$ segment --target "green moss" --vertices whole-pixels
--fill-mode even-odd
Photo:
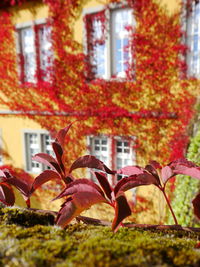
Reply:
[[[2,222],[3,222],[6,224],[18,224],[24,226],[29,227],[33,226],[37,224],[44,225],[53,225],[54,223],[54,219],[55,219],[53,215],[49,213],[45,213],[37,212],[30,210],[20,208],[10,207],[0,207],[0,214]]]
[[[22,214],[22,210],[15,209],[3,208],[0,211],[0,266],[15,267],[19,266],[22,267],[41,267],[46,266],[51,267],[64,267],[68,266],[77,267],[86,267],[127,266],[149,266],[200,266],[200,250],[194,248],[200,239],[200,233],[181,231],[168,230],[162,231],[138,229],[120,228],[117,233],[113,233],[109,227],[85,225],[83,224],[75,224],[71,225],[65,230],[55,226],[38,224],[38,219],[36,226],[30,227],[25,222],[25,227],[7,219],[13,216],[7,214]]]

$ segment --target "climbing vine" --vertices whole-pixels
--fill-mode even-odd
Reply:
[[[104,133],[109,135],[136,136],[136,142],[133,148],[136,149],[138,162],[142,164],[154,156],[155,160],[164,161],[177,158],[183,155],[188,142],[187,127],[193,115],[193,106],[197,83],[194,79],[187,79],[184,74],[186,66],[180,55],[185,55],[186,47],[181,43],[182,33],[180,25],[180,13],[169,15],[165,9],[153,0],[128,0],[128,5],[132,8],[136,23],[135,27],[129,29],[131,41],[129,45],[134,56],[134,65],[129,66],[127,74],[134,71],[134,79],[114,79],[110,80],[92,79],[88,82],[88,61],[89,55],[84,55],[82,44],[78,43],[73,37],[74,24],[82,12],[84,6],[89,0],[82,1],[78,0],[44,0],[42,4],[47,4],[49,8],[49,18],[48,23],[52,29],[51,33],[52,45],[54,53],[53,75],[50,82],[39,81],[35,84],[19,84],[19,79],[17,71],[17,57],[15,49],[14,28],[12,21],[12,9],[2,12],[0,18],[0,68],[1,92],[0,103],[5,105],[11,109],[22,112],[21,116],[28,116],[53,133],[68,123],[75,120],[82,120],[74,126],[73,134],[69,137],[67,161],[71,161],[85,151],[85,135]],[[13,6],[22,5],[25,1],[13,1],[6,1]],[[111,0],[105,9],[109,8],[110,3],[121,2],[116,0]],[[86,23],[86,32],[90,31]]]

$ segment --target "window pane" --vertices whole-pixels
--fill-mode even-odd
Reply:
[[[131,25],[132,19],[132,14],[130,9],[119,9],[112,11],[111,21],[112,35],[111,41],[112,41],[112,75],[115,75],[124,77],[125,75],[125,71],[126,71],[128,67],[128,63],[130,60],[130,52],[128,47],[129,39],[129,35],[128,31],[126,27],[130,25]]]
[[[44,25],[43,26],[39,26],[38,34],[39,36],[39,46],[40,52],[39,50],[40,56],[40,63],[41,79],[47,81],[51,80],[50,79],[53,57],[51,39],[51,30],[48,26]]]
[[[196,76],[196,77],[200,75],[200,43],[199,45],[200,39],[200,3],[194,1],[192,5],[192,11],[187,21],[188,25],[187,26],[188,30],[187,34],[189,38],[188,37],[189,42],[188,44],[190,48],[190,50],[188,50],[188,69],[190,74]]]
[[[102,161],[107,165],[109,164],[109,148],[108,141],[107,137],[93,137],[91,138],[90,139],[90,150],[91,155],[93,155]]]
[[[37,173],[41,171],[41,165],[35,161],[32,161],[32,157],[36,154],[40,152],[39,135],[35,133],[26,133],[25,135],[25,139],[26,157],[26,167],[27,171],[34,172],[32,173]]]
[[[53,150],[52,145],[53,140],[52,140],[50,135],[48,134],[42,134],[41,137],[41,150],[43,153],[47,153],[47,154],[52,156],[54,157],[55,155]],[[45,169],[51,169],[51,168],[45,165],[43,165],[42,168]]]
[[[130,145],[130,143],[126,140],[120,139],[122,140],[116,140],[116,169],[120,169],[121,168],[129,165],[133,165],[133,160]],[[120,180],[123,176],[124,175],[117,175],[117,180]]]
[[[30,27],[28,27],[20,30],[21,40],[21,52],[23,59],[23,65],[22,67],[24,71],[24,77],[23,77],[25,82],[35,82],[36,66],[35,52],[34,37],[34,33],[32,28]]]
[[[105,78],[106,72],[106,52],[104,23],[105,17],[104,11],[98,13],[92,14],[86,16],[88,28],[86,29],[89,31],[88,36],[88,41],[87,39],[88,45],[88,54],[90,59],[90,63],[92,68],[92,73],[93,73],[95,77],[100,78]]]
[[[37,133],[25,133],[25,139],[26,167],[27,171],[29,171],[35,173],[41,172],[41,171],[45,169],[49,169],[48,167],[44,165],[32,160],[32,158],[35,154],[40,153],[46,153],[52,156],[55,156],[51,145],[52,141],[52,140],[49,134]]]
[[[42,134],[42,150],[43,152],[48,154],[54,156],[54,154],[52,146],[52,140],[49,134]]]

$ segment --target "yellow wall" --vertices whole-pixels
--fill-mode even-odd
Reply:
[[[2,136],[2,145],[3,150],[7,151],[10,156],[11,156],[11,160],[3,160],[4,165],[5,164],[11,164],[15,166],[20,168],[25,169],[24,147],[23,138],[23,132],[28,129],[30,130],[34,130],[41,129],[41,126],[33,121],[27,118],[20,118],[19,116],[15,116],[1,117],[0,115],[0,128]]]
[[[24,144],[23,143],[23,131],[28,129],[33,130],[41,129],[40,125],[36,123],[29,119],[21,118],[17,116],[13,117],[0,117],[0,127],[3,139],[3,148],[12,156],[11,162],[4,161],[5,164],[10,163],[16,167],[25,168]],[[34,4],[34,9],[31,3],[21,6],[24,8],[13,8],[14,13],[13,22],[14,24],[18,24],[48,17],[48,8],[42,4]],[[162,212],[159,216],[163,216],[163,207],[164,203],[162,198],[155,187],[149,187],[145,189],[141,188],[140,187],[139,192],[143,191],[145,195],[150,198],[156,195],[158,199],[155,209],[160,209]],[[76,40],[82,43],[83,39],[83,14],[80,14],[80,18],[76,21],[75,26],[74,35]],[[166,6],[170,13],[179,8],[179,1],[175,0],[162,0],[161,3]],[[94,7],[100,6],[105,3],[109,2],[105,0],[92,0],[87,2],[84,7],[85,10]],[[143,213],[141,220],[144,223],[152,222],[152,218],[148,217],[144,217]],[[164,219],[163,218],[157,217],[156,221]],[[49,203],[46,204],[49,205]]]
[[[29,4],[23,5],[23,8],[13,8],[12,11],[14,16],[13,17],[13,23],[16,24],[21,23],[28,22],[43,18],[47,18],[48,16],[48,7],[46,6],[47,5],[34,3],[34,7],[30,2]]]
[[[167,9],[171,12],[173,12],[179,9],[180,8],[181,0],[161,0],[160,3],[161,1],[162,5],[166,6]]]
[[[4,159],[3,162],[4,164],[10,163],[17,167],[25,169],[24,147],[23,142],[23,131],[28,129],[31,130],[41,129],[40,125],[29,119],[22,117],[20,118],[17,114],[17,116],[0,117],[0,129],[2,137],[3,149],[5,149],[12,158],[11,161]],[[48,17],[48,7],[43,4],[39,3],[34,3],[34,6],[30,3],[26,4],[21,6],[23,7],[12,8],[13,18],[13,25],[34,21],[39,19],[43,19]],[[2,106],[1,105],[0,110],[6,110],[6,107]]]

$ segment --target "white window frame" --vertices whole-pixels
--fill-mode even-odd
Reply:
[[[87,137],[87,142],[89,149],[88,148],[88,153],[95,156],[105,163],[105,165],[111,168],[112,161],[111,160],[111,139],[104,135],[100,135],[96,136],[92,135]],[[104,152],[100,151],[99,150],[99,154],[94,148],[95,144],[95,140],[107,140],[107,151]],[[107,158],[107,161],[103,160],[103,158]]]
[[[44,25],[44,26],[47,25],[47,20],[45,19],[38,19],[38,20],[21,23],[15,25],[16,32],[15,37],[16,35],[16,46],[17,56],[24,53],[23,52],[24,49],[22,48],[23,44],[21,40],[21,37],[19,32],[24,30],[24,29],[28,28],[32,29],[34,42],[35,40],[35,33],[34,28],[35,26]],[[24,81],[24,83],[37,83],[38,81],[36,76],[36,72],[38,67],[42,70],[41,59],[42,59],[41,52],[41,48],[39,51],[39,55],[37,53],[35,43],[33,48],[34,54],[35,76],[32,80],[28,81]],[[20,78],[21,74],[21,67],[17,61],[17,68],[19,76]],[[38,64],[37,60],[37,56],[39,56],[40,59],[40,66],[36,65]],[[44,81],[50,81],[48,76],[44,78]],[[53,65],[53,52],[52,55],[52,59],[50,64]],[[25,74],[23,78],[24,80],[25,78]],[[40,38],[39,35],[38,38]],[[40,42],[39,39],[38,41]],[[18,60],[19,61],[19,57]]]
[[[111,71],[110,76],[116,75],[119,78],[126,78],[126,70],[123,70],[117,73],[117,70],[116,65],[117,67],[116,60],[116,56],[114,48],[114,42],[117,38],[117,34],[115,32],[115,28],[116,24],[114,23],[115,21],[115,17],[118,11],[127,11],[131,13],[133,9],[126,7],[122,8],[116,8],[112,10],[111,9],[110,18],[111,29],[110,34],[110,49],[111,53],[110,58],[110,62],[113,62],[113,64],[111,64],[110,71]],[[123,35],[130,41],[129,35],[127,31],[124,28],[123,33]],[[129,57],[129,64],[131,64],[132,56],[130,46],[128,51]],[[132,15],[130,18],[130,25],[134,26],[135,24],[134,18],[132,13]],[[122,56],[124,56],[124,53],[122,53]],[[122,34],[122,32],[119,33]],[[121,40],[123,39],[122,37]]]
[[[187,52],[186,59],[187,64],[188,68],[187,72],[188,76],[192,76],[198,78],[200,78],[200,3],[196,3],[194,0],[191,4],[192,6],[191,5],[192,10],[186,10],[186,21],[185,25],[186,31],[186,44],[189,48]],[[196,21],[195,16],[195,11],[197,7],[199,12],[198,17]],[[197,36],[196,45],[194,38],[195,34]],[[195,52],[195,45],[197,49]],[[195,32],[195,27],[197,31]]]
[[[87,136],[87,140],[88,154],[90,154],[99,158],[102,160],[101,155],[100,153],[95,153],[95,149],[91,146],[95,146],[94,141],[96,139],[107,139],[107,152],[102,154],[104,157],[108,157],[108,161],[107,162],[103,161],[104,164],[108,167],[116,170],[118,166],[117,165],[117,156],[123,158],[124,154],[125,153],[121,153],[117,152],[117,143],[118,141],[127,142],[129,143],[129,148],[130,152],[129,157],[126,157],[129,161],[128,165],[135,165],[136,163],[136,153],[134,149],[133,150],[133,145],[135,142],[136,138],[134,137],[128,138],[123,136],[119,136],[111,137],[104,135],[100,135],[94,136],[96,135],[90,135],[92,136]],[[115,151],[114,158],[112,153],[113,145]],[[117,180],[121,179],[123,177],[121,176],[116,178],[118,179]],[[90,175],[90,179],[94,179],[94,177]],[[120,166],[120,168],[126,166],[124,165],[125,166]],[[110,183],[112,184],[112,182],[110,179]]]
[[[128,7],[126,2],[122,2],[124,3],[115,3],[109,4],[109,9],[105,9],[105,6],[101,6],[93,8],[88,8],[83,10],[83,16],[95,14],[105,10],[106,24],[105,27],[106,27],[105,32],[106,30],[105,36],[106,34],[105,43],[105,75],[100,76],[99,77],[97,73],[94,78],[94,79],[98,78],[107,79],[105,80],[116,79],[125,79],[126,77],[125,71],[120,73],[116,74],[114,70],[114,64],[110,63],[116,60],[114,60],[115,56],[113,54],[112,44],[113,42],[113,29],[114,27],[112,21],[112,17],[113,17],[112,13],[116,12],[118,10],[130,10],[131,13],[132,11],[131,22],[130,24],[133,28],[136,24],[136,22],[133,15],[133,11],[131,7]],[[84,24],[83,34],[84,38],[84,50],[85,54],[89,54],[88,48],[87,45],[88,40],[87,39],[87,30]],[[130,56],[129,60],[129,64],[133,64],[132,63],[134,59],[132,57],[131,48],[129,52],[128,50]]]
[[[40,33],[41,28],[39,29],[38,30],[38,35],[39,49],[39,53],[40,65],[39,67],[41,72],[46,72],[46,75],[41,79],[44,81],[50,81],[50,73],[48,69],[49,68],[51,68],[53,64],[53,58],[52,47],[52,43],[48,39],[51,35],[51,28],[48,27],[46,23],[41,23],[38,25],[44,26],[42,27],[47,28],[49,36],[47,34],[47,39],[46,39],[48,43],[48,49],[44,49],[44,51],[49,52],[49,59],[47,56],[47,61],[49,61],[49,65],[43,67],[42,64],[43,56],[42,52],[43,52],[42,48],[42,44],[45,45],[42,42],[41,36]],[[45,56],[46,58],[46,55]]]
[[[45,170],[46,169],[48,169],[48,167],[42,164],[35,162],[37,161],[32,161],[32,158],[33,154],[31,154],[31,149],[30,144],[27,139],[29,138],[30,140],[30,135],[33,134],[34,134],[37,136],[38,142],[36,146],[33,145],[32,149],[37,149],[36,155],[38,153],[46,153],[53,155],[53,150],[50,144],[49,143],[46,147],[45,140],[43,139],[46,135],[50,136],[49,132],[48,131],[40,130],[33,130],[27,129],[29,130],[24,130],[22,136],[23,134],[23,142],[24,150],[23,148],[24,154],[24,156],[25,170],[30,173],[35,173],[37,174]],[[32,167],[32,162],[35,166],[36,164],[36,167]]]
[[[133,147],[133,143],[135,142],[135,138],[133,137],[130,139],[124,137],[120,137],[118,136],[114,138],[115,142],[115,151],[116,155],[115,162],[115,168],[117,169],[121,168],[125,166],[131,165],[135,165],[136,163],[136,155],[135,150],[131,147]],[[129,153],[123,152],[125,151],[119,152],[117,150],[118,146],[117,145],[118,140],[120,142],[122,142],[122,151],[124,148],[124,150],[128,148],[129,149]],[[129,162],[127,163],[121,164],[124,166],[119,166],[118,168],[117,159],[118,157],[122,159],[123,162],[127,160]],[[128,147],[126,148],[125,149],[124,143],[128,143]]]
[[[23,55],[24,57],[24,44],[21,38],[21,32],[26,29],[31,29],[33,34],[33,43],[35,39],[34,23],[32,22],[29,23],[17,24],[15,28],[16,28],[16,38],[17,56],[19,55]],[[32,83],[36,83],[36,72],[37,68],[36,55],[36,48],[34,42],[33,45],[33,52],[34,62],[35,76],[31,79],[26,81],[25,69],[24,69],[23,78],[23,82],[26,83],[24,82]],[[18,63],[17,65],[19,77],[21,77],[22,73],[22,66],[21,65],[20,58],[18,58]],[[24,65],[23,67],[24,68]]]

